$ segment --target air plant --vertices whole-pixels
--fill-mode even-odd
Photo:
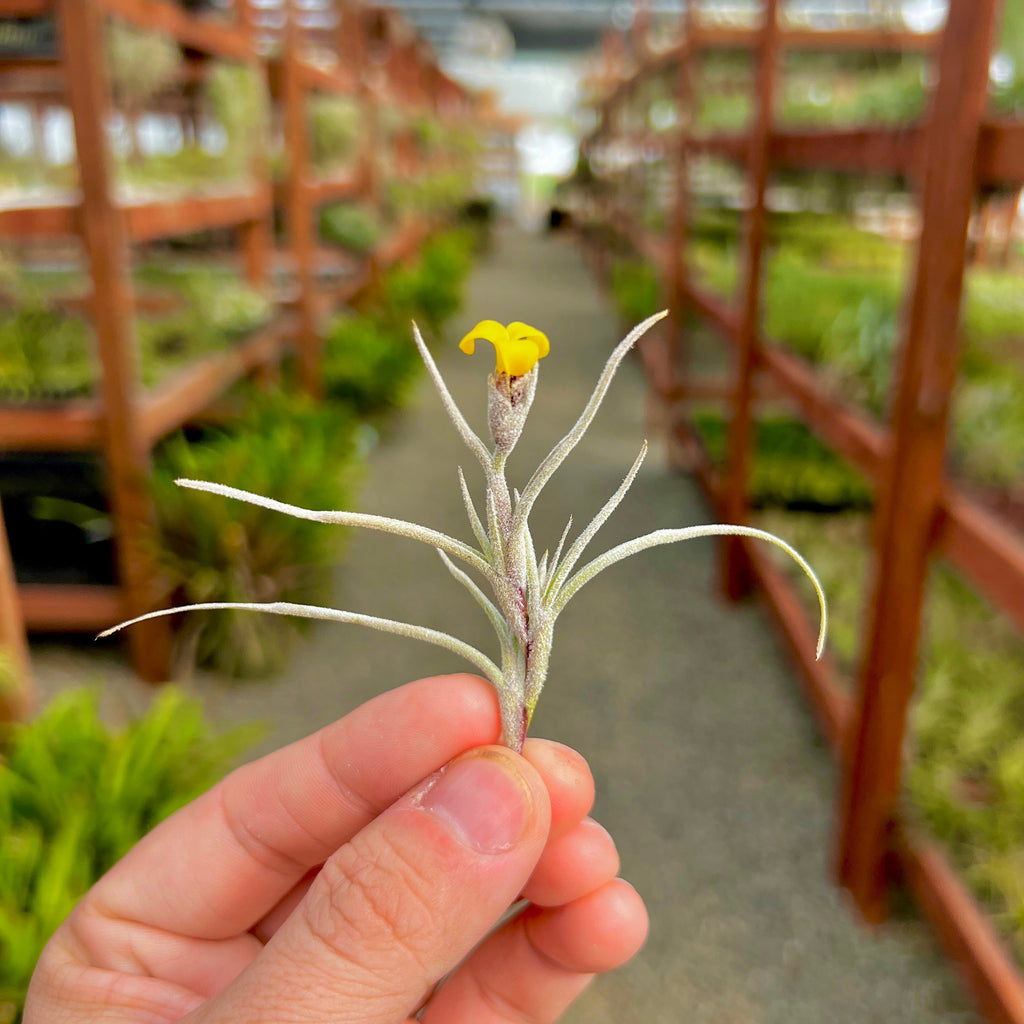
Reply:
[[[556,618],[581,588],[603,570],[629,556],[655,546],[708,535],[736,535],[760,538],[781,548],[796,561],[813,582],[821,608],[821,626],[816,653],[821,654],[827,624],[824,594],[810,566],[795,549],[770,533],[752,527],[717,524],[658,530],[614,547],[577,568],[584,551],[624,497],[645,459],[646,441],[622,483],[586,528],[569,544],[571,517],[551,557],[547,549],[539,558],[529,526],[530,513],[545,485],[579,442],[592,421],[620,363],[637,340],[666,313],[659,313],[641,322],[612,352],[576,424],[544,458],[522,490],[510,490],[505,474],[506,461],[518,441],[536,393],[539,360],[548,355],[549,341],[543,333],[519,321],[506,325],[484,319],[460,341],[461,350],[472,355],[477,338],[489,341],[496,348],[496,368],[488,379],[488,416],[491,448],[472,430],[454,401],[415,323],[413,335],[445,410],[467,447],[481,464],[487,481],[482,515],[478,512],[460,467],[458,480],[476,546],[416,523],[357,512],[304,509],[218,483],[180,479],[181,486],[240,500],[304,519],[389,532],[434,546],[451,574],[469,591],[491,622],[499,642],[500,664],[460,639],[427,627],[340,610],[282,602],[259,604],[200,604],[188,606],[196,610],[238,608],[357,624],[435,644],[463,656],[489,679],[497,691],[501,710],[503,743],[520,751],[547,674]],[[105,632],[102,637],[133,623],[179,610],[170,609],[148,613]],[[490,586],[490,598],[467,570],[472,570]]]

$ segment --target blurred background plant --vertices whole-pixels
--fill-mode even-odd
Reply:
[[[174,40],[160,33],[141,29],[113,19],[106,26],[106,39],[111,85],[114,101],[124,112],[130,123],[131,159],[141,161],[143,157],[134,130],[135,120],[146,104],[177,80],[183,61],[180,48]]]
[[[23,293],[20,305],[0,311],[0,395],[6,401],[37,401],[78,396],[91,392],[96,372],[96,361],[94,341],[90,327],[84,319],[64,312],[38,294]]]
[[[473,229],[459,228],[434,236],[425,244],[418,259],[409,265],[397,267],[386,276],[382,287],[380,304],[382,315],[408,332],[410,320],[416,319],[427,332],[439,333],[447,320],[457,313],[461,305],[464,285],[472,266],[476,243]]]
[[[4,727],[0,740],[0,948],[0,1023],[19,1021],[30,975],[46,941],[85,891],[153,826],[211,786],[262,733],[262,726],[250,725],[217,735],[207,723],[199,701],[170,686],[160,691],[144,715],[117,730],[100,719],[97,693],[83,688],[59,694],[33,722]]]
[[[313,166],[319,173],[328,173],[351,159],[356,153],[361,134],[364,130],[362,112],[358,102],[352,97],[317,94],[310,99],[308,107]]]
[[[361,315],[348,313],[335,318],[327,332],[323,366],[325,392],[329,398],[348,404],[361,416],[370,417],[404,406],[409,397],[421,364],[407,327],[401,329],[392,318],[374,314]]]
[[[750,503],[755,509],[778,508],[835,512],[870,508],[873,502],[871,489],[865,480],[829,449],[800,421],[781,414],[765,414],[756,421],[754,452],[748,488]],[[725,457],[728,425],[724,416],[715,409],[694,409],[693,422],[713,462],[720,465]]]
[[[622,321],[629,324],[637,324],[659,309],[660,288],[657,270],[648,262],[631,259],[619,259],[613,264],[611,282],[611,292],[614,303]]]
[[[941,562],[932,568],[926,612],[926,628],[907,745],[908,769],[906,797],[908,813],[949,849],[975,890],[988,905],[1000,930],[1009,937],[1018,955],[1024,958],[1024,793],[1024,643],[1014,625],[979,597],[959,575]],[[870,516],[857,510],[829,516],[778,508],[761,510],[757,525],[783,534],[811,560],[829,597],[831,650],[849,687],[854,685],[869,575]],[[809,612],[814,608],[813,595],[805,595]]]
[[[251,397],[246,414],[229,428],[207,428],[200,439],[177,434],[162,445],[156,456],[152,487],[159,520],[159,560],[181,603],[225,601],[322,603],[330,598],[331,571],[339,553],[343,531],[175,486],[176,477],[211,479],[255,488],[282,501],[313,508],[350,508],[359,476],[357,419],[340,405],[317,405],[297,394],[284,392]],[[301,620],[231,612],[185,614],[181,642],[189,660],[232,676],[264,676],[284,665],[292,638],[307,625]]]
[[[364,255],[370,252],[378,243],[383,233],[379,217],[373,209],[364,203],[352,202],[340,202],[326,205],[320,212],[319,223],[320,236],[325,241],[357,254]]]
[[[268,153],[270,125],[270,98],[264,77],[251,65],[220,61],[214,64],[206,79],[205,96],[212,116],[223,132],[225,137],[221,159],[226,177],[246,176],[252,171],[254,162],[264,157]]]

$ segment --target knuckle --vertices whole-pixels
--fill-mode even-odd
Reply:
[[[371,959],[381,963],[381,954],[387,954],[387,962],[394,968],[396,958],[408,959],[423,969],[438,937],[432,884],[405,853],[385,836],[377,834],[372,843],[360,841],[358,836],[325,863],[317,879],[318,898],[306,900],[308,926],[313,935],[334,951],[351,960]]]

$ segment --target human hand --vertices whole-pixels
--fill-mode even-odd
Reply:
[[[427,1024],[555,1021],[596,973],[619,966],[636,952],[646,935],[647,916],[638,894],[616,875],[619,861],[611,837],[588,817],[594,784],[583,758],[563,745],[529,740],[522,757],[494,744],[500,730],[497,703],[489,686],[473,676],[453,675],[416,682],[382,695],[316,734],[239,769],[153,830],[90,890],[45,948],[30,986],[25,1024],[202,1022],[410,1024],[418,1010]],[[503,912],[521,896],[532,905],[491,933]]]

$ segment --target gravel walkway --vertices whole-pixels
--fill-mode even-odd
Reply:
[[[854,924],[826,873],[834,788],[833,768],[771,631],[756,604],[728,608],[714,596],[714,548],[698,541],[646,553],[609,571],[581,593],[561,619],[549,679],[532,731],[573,744],[588,756],[598,783],[597,817],[617,836],[625,874],[649,901],[653,927],[647,948],[629,968],[600,980],[565,1019],[576,1024],[855,1024],[976,1021],[924,925],[908,914],[871,936]],[[510,480],[519,482],[576,418],[610,348],[618,338],[614,319],[571,244],[511,232],[472,278],[467,308],[451,328],[439,362],[470,421],[482,425],[489,345],[469,359],[454,351],[454,340],[478,319],[523,320],[545,330],[553,341],[525,437],[509,464]],[[382,690],[420,676],[464,667],[445,651],[348,627],[322,627],[298,651],[285,679],[239,686],[202,676],[193,682],[219,720],[265,719],[272,723],[267,749],[304,734]],[[480,478],[425,381],[410,412],[400,418],[373,456],[360,505],[366,511],[401,516],[468,537],[454,470],[460,461],[474,490]],[[337,606],[445,628],[490,651],[489,625],[431,551],[395,537],[355,534],[337,580]],[[537,508],[534,534],[541,548],[556,541],[569,511],[582,526],[616,488],[643,438],[644,398],[640,372],[632,360],[623,369],[587,439],[552,481]],[[652,529],[702,522],[708,515],[693,484],[669,471],[656,446],[630,494],[594,549]],[[37,647],[36,674],[44,694],[74,682],[102,679],[111,709],[141,705],[148,692],[132,681],[118,655],[59,646]]]

